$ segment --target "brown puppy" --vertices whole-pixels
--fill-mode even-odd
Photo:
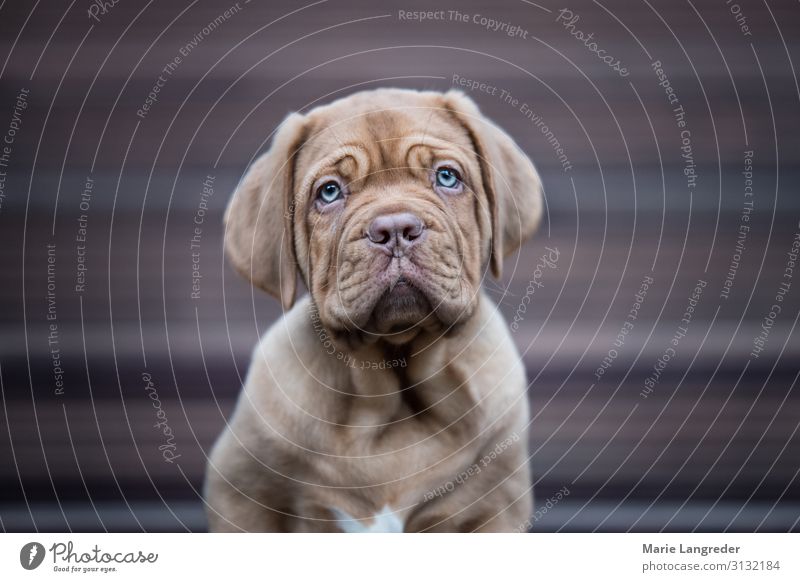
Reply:
[[[488,267],[499,277],[503,258],[533,233],[541,217],[541,183],[535,168],[507,134],[486,120],[464,94],[385,89],[355,94],[302,115],[292,113],[279,128],[269,152],[255,162],[233,196],[226,214],[226,247],[233,266],[256,285],[280,298],[287,314],[268,331],[257,348],[233,418],[211,453],[205,485],[211,531],[515,531],[528,519],[532,505],[527,448],[528,411],[524,370],[501,316],[480,288]],[[311,293],[294,305],[298,274]]]

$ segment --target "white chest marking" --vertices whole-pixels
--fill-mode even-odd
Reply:
[[[331,510],[337,520],[337,524],[343,532],[350,533],[399,533],[403,532],[404,524],[401,518],[386,504],[378,513],[373,516],[372,523],[366,525],[353,517],[346,512],[336,508],[332,508]]]

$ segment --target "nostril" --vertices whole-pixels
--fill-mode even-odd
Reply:
[[[416,215],[409,213],[404,213],[396,216],[395,220],[398,232],[403,239],[408,242],[411,242],[417,239],[422,233],[424,227],[420,219]]]
[[[396,245],[405,245],[413,242],[421,236],[424,226],[418,217],[410,213],[399,213],[379,216],[374,219],[367,230],[366,235],[372,243],[393,249]]]
[[[419,229],[413,227],[409,227],[411,228],[406,228],[403,232],[403,238],[409,241],[412,241],[419,237],[420,233]]]
[[[372,222],[366,233],[370,241],[376,244],[385,245],[391,241],[393,234],[391,227],[391,223],[386,221],[384,217],[379,217]]]

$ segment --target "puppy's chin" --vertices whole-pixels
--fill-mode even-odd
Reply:
[[[401,277],[388,289],[384,293],[374,306],[369,324],[369,331],[377,335],[389,336],[387,340],[401,341],[410,333],[416,334],[421,326],[427,327],[437,318],[432,311],[430,302],[424,293],[408,280]]]
[[[320,318],[326,328],[339,340],[352,347],[380,341],[396,345],[401,345],[412,341],[422,332],[436,335],[449,332],[457,328],[471,316],[477,303],[474,293],[450,291],[443,293],[418,274],[406,274],[383,280],[384,285],[376,285],[375,277],[359,292],[358,299],[345,306],[342,301],[342,293],[334,291],[326,294],[321,300]]]

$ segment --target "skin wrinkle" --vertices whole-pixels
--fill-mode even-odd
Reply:
[[[410,416],[397,420],[403,420],[419,416],[425,409],[424,404],[421,400],[418,391],[412,390],[413,383],[408,374],[406,368],[395,368],[392,370],[398,380],[398,388],[401,394],[401,398],[400,403],[405,404],[408,408],[410,412]],[[402,359],[406,360],[410,357],[411,352],[408,346],[392,346],[388,345],[384,347],[383,353],[386,360],[398,360]]]
[[[473,130],[469,127],[464,125],[464,123],[455,110],[448,106],[445,109],[450,117],[461,127],[463,128],[470,141],[470,146],[475,153],[479,152],[479,141]],[[481,174],[482,189],[489,194],[493,190],[487,186],[491,181],[490,176]],[[493,213],[500,211],[496,207],[496,202],[492,196],[487,201],[488,208],[494,208]],[[494,237],[488,237],[490,247],[488,256],[491,256],[494,244]],[[477,222],[480,230],[482,221],[480,220],[481,214],[478,209],[475,214]],[[483,161],[479,159],[479,164]],[[494,226],[490,224],[490,229]],[[476,203],[478,203],[477,196]]]
[[[473,209],[475,220],[478,225],[479,232],[479,236],[482,240],[486,240],[489,238],[484,231],[484,224],[481,218],[481,209],[479,200],[477,196],[472,195],[473,194],[472,190],[465,188],[465,194],[471,195],[473,199]]]

